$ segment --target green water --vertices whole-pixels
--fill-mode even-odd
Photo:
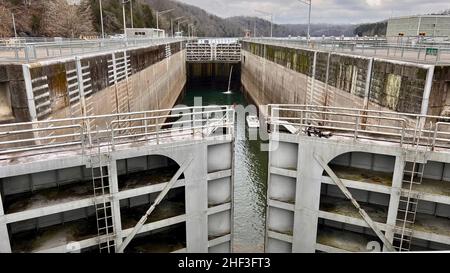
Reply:
[[[265,218],[266,203],[267,168],[268,158],[267,152],[261,152],[260,147],[261,141],[257,140],[251,141],[247,139],[248,134],[245,121],[237,119],[236,130],[235,155],[234,200],[235,209],[234,214],[234,252],[264,252],[264,246]],[[195,97],[201,97],[204,105],[227,105],[240,104],[245,106],[249,103],[243,93],[239,91],[240,87],[239,82],[234,82],[231,89],[233,90],[232,94],[224,94],[228,87],[227,81],[208,81],[206,82],[188,83],[184,96],[181,102],[183,105],[193,106]]]

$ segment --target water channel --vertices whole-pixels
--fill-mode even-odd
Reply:
[[[245,120],[236,119],[235,165],[234,190],[234,242],[233,251],[238,253],[247,252],[264,252],[265,212],[266,214],[266,196],[268,152],[262,152],[260,148],[261,140],[248,140],[248,130]],[[179,103],[184,105],[191,106],[194,104],[194,98],[202,98],[203,105],[241,105],[246,106],[251,103],[245,94],[241,90],[240,81],[235,79],[231,85],[231,93],[226,93],[228,86],[228,81],[224,79],[210,79],[206,80],[189,80],[184,93]]]

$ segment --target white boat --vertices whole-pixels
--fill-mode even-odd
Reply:
[[[249,115],[249,117],[248,115],[246,119],[247,121],[248,127],[251,128],[259,128],[260,126],[260,122],[257,116],[255,116]]]

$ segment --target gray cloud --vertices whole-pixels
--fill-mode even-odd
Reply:
[[[420,0],[312,0],[313,4],[312,21],[316,23],[358,23],[378,21],[394,16],[398,16],[436,12],[450,8],[449,0],[430,0],[426,1]],[[305,23],[307,20],[307,5],[303,4],[296,0],[177,0],[179,1],[194,5],[204,9],[213,14],[223,17],[237,16],[241,15],[248,16],[257,16],[263,18],[268,18],[254,10],[259,10],[274,13],[274,21],[277,23]]]

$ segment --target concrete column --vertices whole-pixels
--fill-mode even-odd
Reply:
[[[30,66],[26,64],[25,63],[22,67],[25,85],[26,91],[28,108],[30,115],[30,121],[37,121],[37,115],[32,84],[32,82],[30,70]]]
[[[83,73],[82,68],[81,61],[80,57],[76,57],[76,66],[77,74],[78,88],[80,99],[80,105],[82,113],[82,116],[85,117],[87,116],[86,101],[84,90],[84,86]]]
[[[118,182],[117,169],[117,161],[113,159],[110,163],[108,171],[109,177],[110,189],[112,197],[111,200],[111,206],[113,219],[114,229],[116,236],[115,241],[116,239],[116,250],[121,245],[123,240],[122,237],[122,227],[121,222],[120,205],[120,201],[117,197],[117,193],[119,192]]]
[[[426,115],[428,114],[429,102],[432,89],[433,81],[434,76],[435,66],[430,66],[428,69],[426,78],[426,82],[425,84],[423,98],[421,108],[421,115]]]
[[[313,105],[314,101],[315,77],[316,72],[317,56],[318,52],[316,51],[314,51],[313,65],[311,79],[312,77],[311,91],[309,101],[309,105]]]
[[[187,253],[208,253],[208,218],[207,213],[208,207],[207,176],[207,146],[204,144],[200,144],[194,149],[196,152],[194,158],[190,165],[185,172],[186,184],[185,188],[186,220],[186,233]],[[188,155],[181,157],[187,159]],[[183,162],[179,162],[180,166]]]
[[[367,74],[366,79],[365,87],[364,104],[364,109],[368,109],[369,100],[370,92],[370,88],[372,79],[372,75],[373,65],[374,58],[370,58],[368,62]]]
[[[262,82],[262,87],[261,94],[263,97],[263,95],[265,91],[265,84],[266,72],[267,54],[266,56],[267,49],[265,44],[264,46],[264,50],[263,55],[264,55],[262,59],[263,61],[263,65]]]
[[[325,85],[325,98],[324,105],[327,106],[328,106],[329,102],[329,93],[328,95],[329,87],[329,83],[330,65],[331,57],[331,53],[332,52],[328,53],[327,62],[326,74]]]
[[[296,196],[294,218],[293,241],[292,253],[314,253],[316,249],[316,243],[318,220],[318,215],[320,202],[321,180],[323,170],[319,164],[319,163],[314,160],[314,147],[311,145],[302,145],[300,142],[299,146],[297,171]]]
[[[1,193],[0,195],[0,253],[11,253],[11,246],[10,244],[9,235],[6,222],[4,215],[3,203]]]
[[[405,161],[403,156],[397,156],[396,158],[393,176],[392,182],[392,186],[389,205],[388,211],[387,224],[389,226],[395,227],[396,223],[400,197],[402,185],[403,176]],[[392,243],[394,235],[394,229],[389,229],[391,230],[386,230],[385,235],[388,240]],[[384,246],[383,251],[387,251]]]

